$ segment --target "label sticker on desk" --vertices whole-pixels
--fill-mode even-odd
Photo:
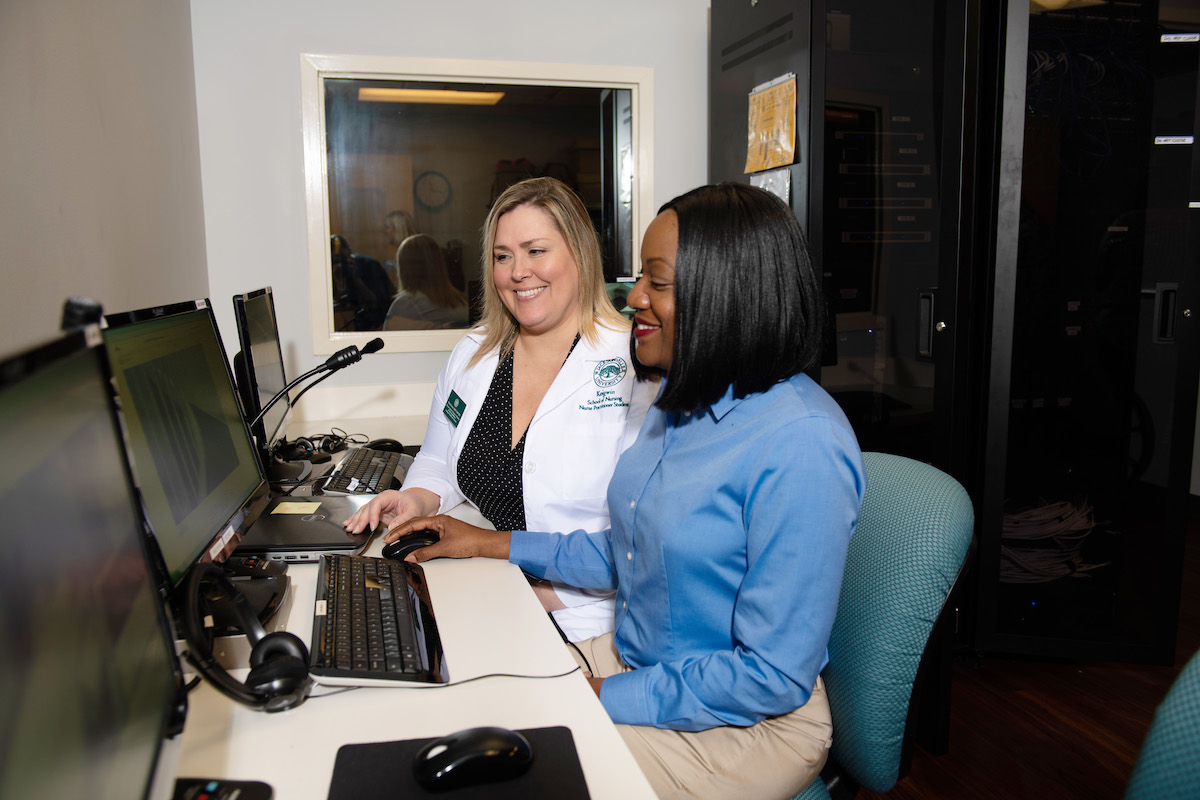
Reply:
[[[466,406],[465,402],[452,390],[450,395],[443,409],[443,413],[451,422],[456,428],[459,423],[465,410]]]
[[[322,599],[316,601],[314,609],[314,614],[321,617],[326,616],[326,609],[327,601]]]
[[[312,514],[317,512],[321,506],[320,502],[298,502],[281,502],[272,510],[272,514]]]

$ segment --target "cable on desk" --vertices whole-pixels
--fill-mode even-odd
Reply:
[[[554,617],[552,612],[547,612],[548,617],[560,635],[563,641],[575,651],[583,662],[589,675],[595,674],[588,660],[579,647],[574,642],[570,641],[566,634],[559,625]]]
[[[568,671],[556,674],[542,675],[535,675],[508,673],[489,673],[458,681],[454,681],[443,684],[420,684],[420,690],[442,689],[462,685],[489,678],[510,678],[540,680],[556,679],[568,676],[583,669],[577,665]],[[395,686],[358,686],[338,687],[334,690],[321,694],[310,694],[308,700],[334,696],[346,692],[366,688],[414,688],[414,685],[401,681],[395,681]]]
[[[328,475],[322,475],[297,481],[293,480],[277,481],[271,483],[271,486],[280,489],[282,494],[291,496],[295,489],[308,484],[312,484],[327,479]],[[284,487],[290,487],[285,491],[283,491]]]

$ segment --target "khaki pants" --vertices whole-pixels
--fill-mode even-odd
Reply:
[[[616,725],[619,732],[660,799],[699,798],[709,800],[732,797],[742,800],[792,797],[817,777],[826,760],[832,736],[831,716],[823,683],[819,677],[808,704],[791,713],[767,719],[750,727],[725,726],[697,732],[675,731],[646,726]],[[588,663],[580,665],[600,678],[632,669],[621,661],[615,647],[612,633],[577,643]],[[580,656],[571,648],[577,662]]]

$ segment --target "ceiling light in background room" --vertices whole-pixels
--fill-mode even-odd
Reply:
[[[496,105],[503,97],[505,92],[492,92],[457,90],[444,90],[360,87],[358,93],[358,101],[363,102],[385,102],[474,105]]]

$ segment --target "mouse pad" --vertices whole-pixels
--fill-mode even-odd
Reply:
[[[529,740],[535,759],[526,773],[514,779],[445,791],[429,792],[419,785],[413,775],[413,760],[420,749],[434,738],[375,743],[345,745],[338,749],[328,800],[361,800],[366,797],[441,798],[448,800],[475,798],[526,800],[530,798],[565,798],[586,800],[589,796],[571,732],[566,726],[519,730]]]

